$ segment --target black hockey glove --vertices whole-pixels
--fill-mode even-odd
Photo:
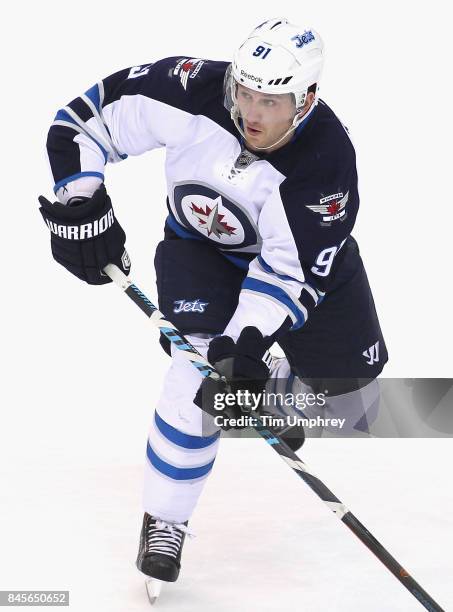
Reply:
[[[230,419],[237,419],[245,415],[253,417],[253,411],[257,409],[258,400],[265,387],[269,374],[269,369],[262,358],[269,347],[268,338],[264,338],[256,327],[250,326],[243,329],[236,343],[229,336],[220,336],[213,339],[210,343],[207,358],[220,374],[225,377],[227,383],[216,381],[210,378],[206,378],[201,385],[194,399],[195,404],[213,416],[223,415],[222,428],[227,430],[234,426],[240,428],[247,426],[230,423]],[[228,403],[224,401],[224,408],[220,409],[214,408],[222,402],[219,394],[230,393]],[[233,402],[233,395],[238,401]]]
[[[55,260],[76,276],[90,284],[100,285],[111,282],[110,278],[101,271],[109,263],[115,264],[127,274],[130,270],[130,261],[125,246],[126,235],[114,215],[111,202],[104,185],[101,185],[90,199],[84,198],[72,205],[64,205],[58,202],[52,203],[42,196],[39,197],[40,211],[51,232],[51,244],[52,254]]]

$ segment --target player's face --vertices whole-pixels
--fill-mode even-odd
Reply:
[[[279,94],[275,95],[260,93],[238,84],[237,89],[237,100],[248,147],[252,149],[257,148],[268,147],[277,142],[287,130],[291,127],[296,110],[292,94]],[[277,145],[267,150],[270,151],[279,148],[288,142],[293,137],[293,131]]]

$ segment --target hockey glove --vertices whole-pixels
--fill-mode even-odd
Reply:
[[[216,381],[210,378],[206,378],[201,385],[194,399],[194,403],[201,408],[214,416],[224,416],[222,428],[227,429],[247,426],[230,423],[230,419],[237,419],[243,415],[253,416],[253,411],[257,409],[258,400],[263,392],[269,375],[269,369],[262,358],[270,345],[256,327],[249,326],[243,329],[236,343],[229,336],[220,336],[213,339],[210,343],[207,358],[221,375],[225,377],[227,383]],[[220,394],[229,393],[229,402],[223,401],[224,407],[220,411],[214,407],[222,402]]]
[[[114,215],[111,202],[104,185],[101,185],[90,199],[82,198],[73,205],[64,205],[58,202],[51,203],[43,196],[39,196],[40,211],[51,232],[51,248],[54,259],[74,275],[90,284],[99,285],[111,282],[110,278],[101,271],[109,263],[115,264],[128,275],[130,269],[130,261],[125,246],[126,235]]]

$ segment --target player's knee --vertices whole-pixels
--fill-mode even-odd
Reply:
[[[175,347],[172,350],[172,363],[165,377],[162,393],[157,405],[157,411],[162,418],[173,427],[189,435],[202,436],[212,435],[218,428],[213,425],[212,417],[205,415],[193,401],[197,391],[202,381],[202,377],[183,352]],[[204,335],[190,335],[186,338],[202,355],[206,356],[211,336]]]

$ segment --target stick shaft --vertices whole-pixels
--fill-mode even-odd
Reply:
[[[289,466],[331,510],[367,547],[401,583],[429,612],[445,612],[434,600],[409,574],[383,546],[316,475],[314,475],[308,467],[286,443],[268,427],[264,425],[258,414],[254,427],[257,432]],[[165,337],[176,347],[184,352],[188,358],[203,376],[219,379],[220,375],[210,363],[203,357],[199,353],[171,322],[167,321],[164,316],[154,305],[122,271],[112,264],[108,264],[103,270],[151,320]]]
[[[184,351],[187,357],[203,376],[215,379],[221,378],[219,374],[186,338],[180,334],[176,328],[170,321],[166,320],[164,316],[139,288],[114,264],[108,264],[103,270],[128,296],[151,320],[157,327],[162,334],[178,349]]]

